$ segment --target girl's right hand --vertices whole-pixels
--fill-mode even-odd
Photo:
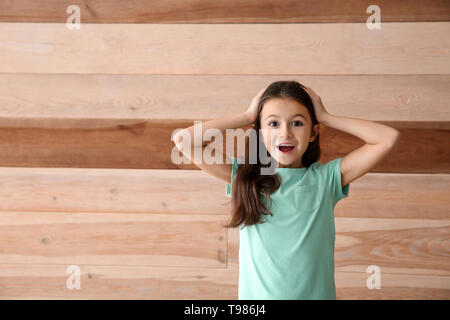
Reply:
[[[253,98],[251,103],[249,107],[245,112],[249,118],[249,119],[252,123],[256,121],[258,116],[258,106],[260,98],[265,90],[266,90],[268,86],[267,86],[264,88]]]

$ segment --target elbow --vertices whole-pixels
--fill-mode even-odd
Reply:
[[[181,152],[182,149],[183,133],[181,130],[174,134],[171,139],[175,145]]]
[[[399,140],[401,135],[399,130],[393,129],[393,133],[392,134],[387,140],[388,141],[387,144],[392,148],[397,144]]]

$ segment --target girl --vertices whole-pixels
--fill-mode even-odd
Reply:
[[[256,165],[249,163],[248,144],[246,140],[246,152],[230,158],[223,154],[219,155],[224,164],[196,164],[201,169],[226,182],[226,195],[232,198],[232,217],[226,227],[239,227],[239,280],[238,299],[336,299],[334,276],[334,249],[335,239],[334,208],[338,201],[348,196],[350,183],[368,172],[392,149],[399,137],[399,132],[393,128],[369,121],[332,115],[326,111],[319,96],[311,89],[295,81],[276,81],[260,91],[253,99],[248,109],[244,113],[202,123],[203,129],[216,128],[223,132],[227,129],[238,128],[253,124],[256,131],[258,155],[261,147],[266,155],[278,165],[273,175],[261,174],[259,169],[270,166],[261,163],[258,156]],[[365,144],[342,158],[337,158],[325,164],[320,164],[319,124],[347,132],[363,140]],[[203,141],[198,145],[193,145],[189,156],[195,152],[195,148],[203,149],[208,141]],[[179,136],[175,135],[174,140],[178,148],[184,153]],[[186,129],[193,137],[193,126]]]

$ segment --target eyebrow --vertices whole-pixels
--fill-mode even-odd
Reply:
[[[278,117],[278,115],[272,114],[270,115],[269,115],[266,117],[265,117],[264,121],[265,120],[270,117]],[[304,118],[306,120],[308,119],[302,114],[295,114],[293,117],[299,116]]]

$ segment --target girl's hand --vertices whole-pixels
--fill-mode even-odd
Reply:
[[[328,114],[328,113],[324,107],[320,96],[317,95],[311,88],[304,86],[303,85],[304,88],[310,96],[313,102],[314,106],[314,108],[317,120],[320,124],[324,119]]]
[[[258,106],[260,99],[260,98],[265,90],[266,90],[268,86],[267,86],[264,88],[253,98],[251,103],[249,107],[245,112],[251,122],[252,123],[256,121],[257,120],[258,112]]]

